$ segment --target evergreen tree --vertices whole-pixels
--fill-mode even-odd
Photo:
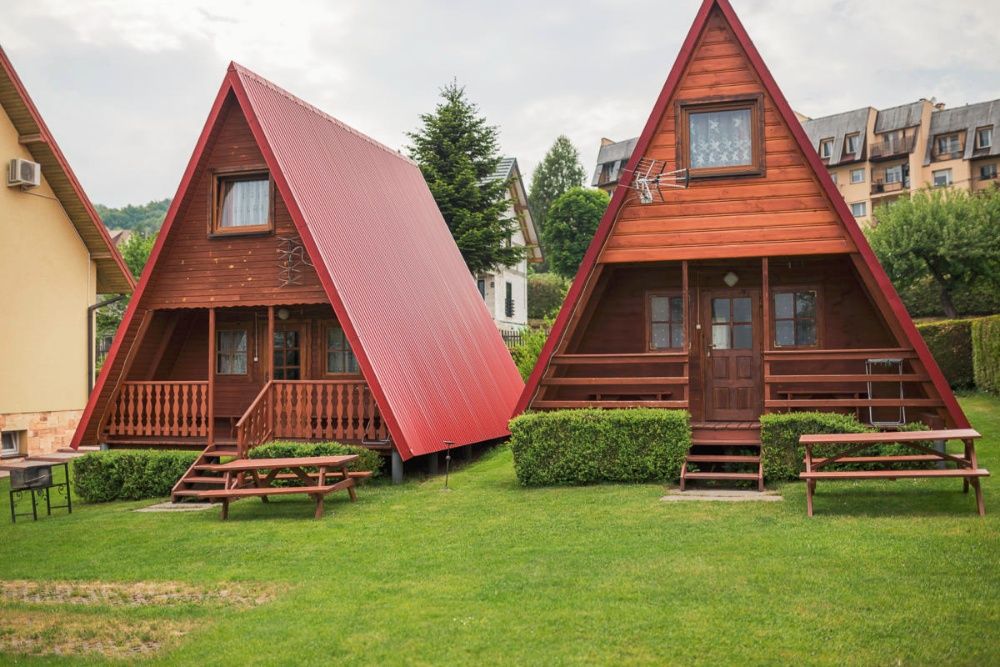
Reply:
[[[512,266],[523,257],[523,248],[509,245],[509,240],[517,226],[516,219],[507,215],[507,183],[491,179],[501,160],[498,145],[498,129],[488,124],[476,105],[466,98],[464,87],[452,82],[440,91],[441,101],[433,112],[420,115],[421,125],[415,132],[407,133],[412,143],[408,150],[410,157],[418,163],[439,208],[448,225],[470,271],[474,276],[502,266]]]
[[[568,191],[556,199],[551,205],[547,223],[543,230],[543,239],[550,266],[554,272],[568,279],[574,278],[611,198],[602,190],[577,187]]]
[[[565,135],[560,134],[533,173],[529,196],[529,206],[532,217],[541,234],[544,234],[546,220],[552,203],[560,196],[574,187],[579,187],[583,184],[586,174],[579,161],[579,152]]]

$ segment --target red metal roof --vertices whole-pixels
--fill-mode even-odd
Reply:
[[[227,75],[283,196],[386,420],[398,451],[405,458],[442,450],[445,439],[460,445],[506,436],[508,420],[524,384],[418,168],[412,161],[322,112],[235,63]]]
[[[639,161],[646,152],[678,84],[694,52],[694,47],[714,8],[718,8],[728,23],[780,114],[791,131],[800,151],[816,174],[846,233],[856,246],[863,263],[886,298],[902,330],[926,369],[956,427],[965,428],[970,426],[948,383],[909,315],[903,303],[829,175],[801,125],[728,0],[703,0],[702,4],[660,93],[622,175],[555,322],[551,333],[540,354],[539,359],[515,408],[516,415],[528,408],[557,345],[566,332],[573,314],[581,304],[581,295],[595,267],[602,248],[609,237],[627,194],[626,186]]]

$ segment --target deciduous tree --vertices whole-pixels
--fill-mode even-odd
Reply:
[[[559,275],[572,279],[576,273],[610,200],[605,191],[576,187],[563,194],[552,203],[543,232],[545,247],[551,269]]]

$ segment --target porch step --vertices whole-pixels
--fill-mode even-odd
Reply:
[[[686,479],[730,480],[758,480],[758,473],[721,472],[686,472]]]
[[[223,485],[225,481],[223,477],[219,477],[195,475],[185,477],[185,481],[189,484],[202,484]]]
[[[744,439],[728,438],[729,439],[718,440],[692,439],[691,443],[692,447],[737,447],[756,448],[760,446],[759,440],[752,439],[748,438]]]
[[[689,454],[686,458],[687,462],[706,463],[760,463],[760,456],[742,455],[715,454],[701,455],[695,455]]]

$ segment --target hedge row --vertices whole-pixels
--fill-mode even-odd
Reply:
[[[972,348],[974,377],[976,386],[985,391],[1000,393],[1000,315],[975,320],[972,325]]]
[[[582,409],[523,414],[510,422],[511,440],[516,475],[520,484],[527,486],[582,484],[605,482],[659,482],[677,479],[691,440],[690,418],[686,411],[643,409],[624,409],[615,410]]]
[[[249,453],[249,458],[283,458],[325,456],[356,454],[360,457],[348,467],[350,471],[372,471],[372,478],[376,477],[381,473],[382,457],[379,453],[365,447],[346,445],[335,442],[308,443],[291,441],[276,441],[251,449]]]
[[[956,388],[963,388],[972,386],[974,382],[972,342],[972,319],[958,319],[925,323],[917,325],[919,331],[950,385]]]
[[[116,450],[89,453],[72,461],[76,494],[86,502],[105,502],[117,500],[135,500],[168,496],[177,481],[197,458],[199,454],[194,452],[163,450]]]
[[[799,473],[804,470],[804,449],[799,443],[799,437],[804,434],[858,433],[873,432],[877,430],[859,422],[853,415],[813,412],[778,413],[761,415],[761,459],[765,480],[770,481],[798,479]],[[912,454],[912,449],[893,443],[872,446],[854,455],[889,455]],[[814,446],[813,455],[821,457],[843,450],[843,445]],[[835,464],[824,466],[824,470],[841,470],[862,469],[869,466],[861,464]],[[882,466],[887,469],[897,468],[930,467],[933,463],[921,464],[908,463]],[[904,430],[926,430],[926,426],[919,422],[905,425]]]

